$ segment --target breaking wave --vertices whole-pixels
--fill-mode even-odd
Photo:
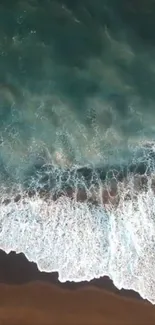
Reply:
[[[78,171],[67,171],[70,176],[70,183],[77,184],[77,191],[73,191],[73,187],[70,187],[72,196],[68,194],[67,189],[60,191],[63,187],[59,178],[59,190],[55,188],[56,197],[53,191],[43,185],[43,168],[38,179],[33,181],[27,190],[24,186],[15,185],[11,190],[1,185],[0,222],[0,248],[9,253],[10,251],[23,252],[29,260],[37,263],[39,270],[47,272],[58,272],[60,282],[72,281],[78,282],[100,277],[106,275],[110,277],[118,288],[132,289],[138,292],[144,298],[148,299],[151,303],[155,304],[155,280],[154,276],[155,262],[155,227],[154,216],[155,206],[154,183],[154,173],[145,171],[144,175],[128,172],[125,178],[120,178],[120,173],[116,175],[117,189],[113,198],[109,188],[112,183],[112,178],[103,181],[100,174],[94,178],[82,170],[83,175],[79,176]],[[44,166],[44,181],[48,184],[47,176],[56,174],[56,168],[53,173],[49,166]],[[118,197],[118,200],[103,201],[105,188],[111,199]],[[80,197],[82,183],[86,190],[86,198]],[[61,172],[61,182],[63,177],[62,170],[57,169],[57,176]],[[79,188],[79,196],[76,195]],[[91,200],[92,196],[96,199]]]

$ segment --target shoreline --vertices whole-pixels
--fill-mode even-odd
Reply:
[[[13,253],[7,254],[0,250],[0,324],[5,325],[72,325],[72,324],[79,325],[153,325],[155,322],[155,307],[148,302],[139,297],[133,292],[126,290],[119,290],[113,286],[112,282],[106,277],[86,283],[75,284],[71,283],[62,284],[58,282],[57,274],[48,274],[38,271],[36,266],[33,262],[29,262],[23,254],[17,254]]]
[[[36,263],[28,261],[28,260],[23,253],[16,254],[15,252],[11,252],[8,254],[2,250],[0,250],[0,284],[13,285],[18,285],[29,284],[33,282],[40,282],[48,284],[55,285],[63,290],[68,290],[73,291],[80,290],[84,289],[88,287],[96,289],[102,289],[113,293],[119,296],[136,299],[141,301],[145,301],[138,293],[132,290],[128,290],[122,289],[120,290],[115,287],[111,279],[107,276],[102,277],[98,279],[94,279],[89,282],[87,281],[79,282],[77,283],[68,281],[62,284],[58,279],[58,273],[48,273],[39,271],[37,267]]]

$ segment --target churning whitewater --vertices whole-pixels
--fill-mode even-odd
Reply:
[[[1,186],[0,227],[0,248],[7,252],[14,251],[18,253],[23,252],[29,260],[37,263],[39,270],[49,272],[53,272],[58,271],[60,282],[72,281],[76,282],[98,278],[107,274],[118,288],[132,289],[138,292],[144,298],[148,299],[151,303],[155,304],[155,278],[154,274],[155,266],[155,228],[154,215],[155,207],[154,182],[153,172],[152,174],[145,176],[147,187],[138,188],[135,174],[130,174],[122,181],[117,181],[117,195],[120,197],[116,204],[109,201],[108,204],[103,204],[100,185],[96,190],[96,196],[98,196],[98,203],[94,204],[85,200],[77,200],[76,195],[72,197],[65,195],[59,195],[55,201],[50,193],[46,198],[46,194],[37,192],[29,193],[21,186],[13,189],[12,192]]]

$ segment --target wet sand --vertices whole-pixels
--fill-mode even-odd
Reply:
[[[106,277],[86,283],[86,282],[78,284],[69,283],[61,284],[58,280],[57,274],[47,274],[43,272],[39,272],[35,264],[28,261],[23,254],[17,254],[13,253],[7,254],[0,250],[0,324],[11,325],[38,325],[59,324],[96,325],[101,324],[110,325],[115,324],[130,325],[149,325],[155,323],[155,307],[146,301],[142,300],[139,295],[131,291],[122,290],[120,291],[115,288],[112,282]]]

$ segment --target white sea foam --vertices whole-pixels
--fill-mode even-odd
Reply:
[[[128,189],[122,189],[122,194],[121,199],[117,208],[109,205],[105,210],[102,206],[89,205],[85,202],[77,202],[65,196],[60,198],[55,202],[52,200],[46,201],[37,195],[31,198],[25,196],[16,203],[12,200],[8,205],[1,204],[0,213],[0,248],[4,250],[8,253],[12,250],[18,253],[23,252],[29,260],[37,263],[39,270],[49,272],[58,271],[60,282],[90,280],[107,274],[118,288],[132,289],[140,293],[142,297],[148,299],[151,303],[155,304],[155,222],[154,218],[155,214],[155,198],[151,187],[147,192],[139,191],[134,199],[124,200],[124,195],[127,190],[131,192],[131,183],[128,179]]]

